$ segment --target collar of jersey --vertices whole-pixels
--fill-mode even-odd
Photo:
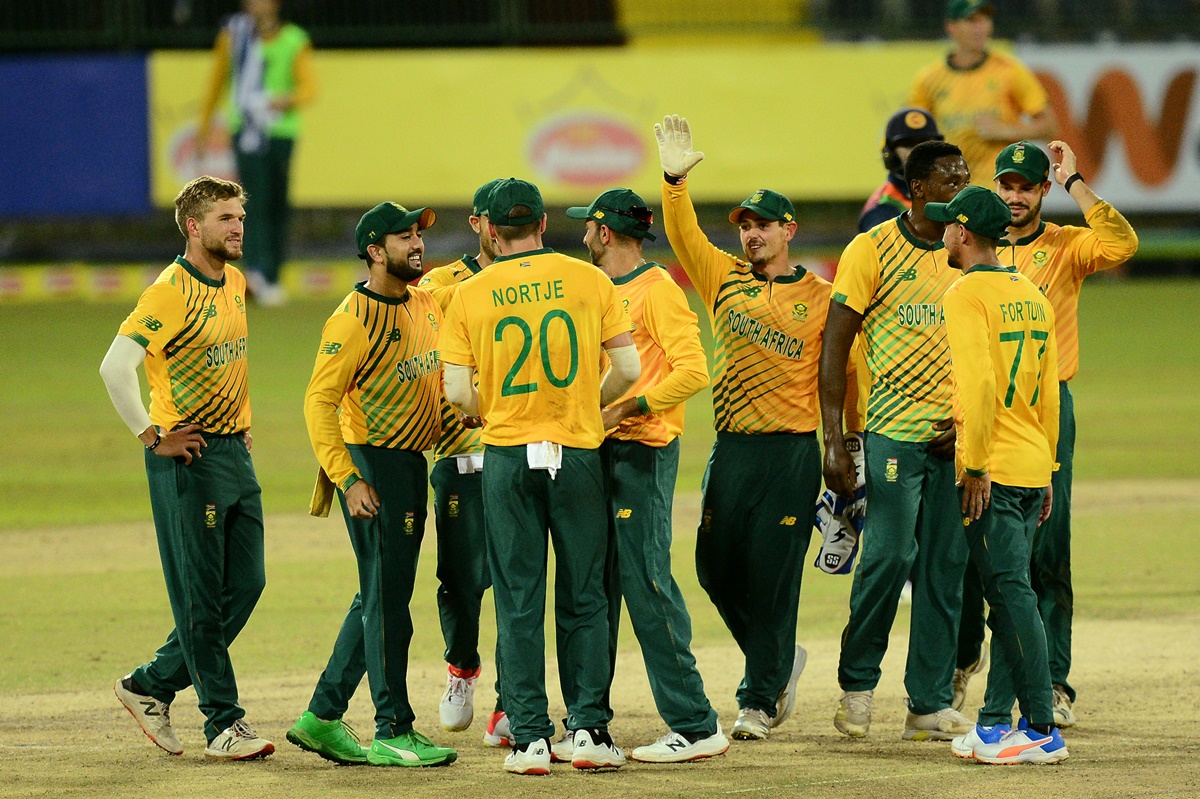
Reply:
[[[406,303],[411,295],[411,292],[406,292],[404,296],[400,298],[396,298],[384,296],[372,291],[366,287],[366,281],[355,284],[355,291],[356,291],[371,299],[385,304],[394,305],[400,305]]]
[[[936,244],[931,245],[918,239],[911,234],[903,220],[904,213],[896,218],[895,222],[898,227],[900,232],[905,239],[916,248],[931,251],[935,251],[944,248],[944,242],[939,240]]]
[[[210,278],[201,273],[197,268],[182,256],[176,256],[175,263],[182,266],[191,276],[205,285],[213,287],[223,287],[225,283],[224,275],[221,280]]]
[[[947,54],[945,62],[950,71],[962,73],[972,72],[981,68],[990,58],[990,51],[985,51],[982,59],[975,65],[970,67],[964,68],[957,67],[952,64],[950,54]]]
[[[530,257],[554,252],[553,248],[544,247],[539,249],[522,252],[509,255],[501,255],[495,258],[493,263]]]
[[[988,264],[976,264],[964,271],[964,274],[979,272],[1017,273],[1015,266],[999,266]]]
[[[786,284],[797,283],[807,274],[807,270],[801,265],[796,265],[794,274],[777,277],[772,280],[760,274],[752,268],[750,271],[752,276],[760,282],[772,282],[780,284]]]
[[[1029,235],[1021,238],[1013,242],[1002,241],[1000,246],[1022,246],[1030,244],[1042,235],[1046,228],[1046,221],[1041,221],[1036,231]]]
[[[613,285],[622,285],[630,282],[639,276],[652,268],[661,266],[655,262],[651,261],[640,265],[630,272],[620,277],[612,278]]]
[[[471,272],[473,274],[479,273],[482,269],[477,260],[474,256],[465,253],[462,260]]]

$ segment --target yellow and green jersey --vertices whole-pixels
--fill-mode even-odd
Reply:
[[[360,476],[345,445],[350,444],[419,451],[432,448],[440,431],[441,363],[436,345],[442,318],[438,305],[428,292],[411,287],[404,298],[385,297],[369,290],[360,282],[325,323],[304,405],[309,434],[317,460],[332,482],[343,489]]]
[[[768,280],[755,272],[750,264],[712,245],[700,228],[685,182],[675,186],[664,181],[662,191],[665,229],[677,257],[703,299],[710,316],[715,344],[713,394],[715,429],[741,433],[810,432],[818,427],[817,371],[831,288],[828,282],[799,266],[794,275]]]
[[[435,460],[461,455],[482,453],[483,447],[480,430],[463,427],[458,414],[443,395],[440,400],[441,433],[434,450]],[[417,286],[426,290],[434,297],[442,311],[446,312],[458,284],[482,270],[474,256],[464,255],[460,260],[431,270],[420,279]]]
[[[697,316],[690,309],[685,294],[661,265],[652,262],[641,265],[631,272],[612,281],[634,326],[633,335],[642,369],[639,379],[617,402],[636,396],[643,414],[627,418],[614,430],[608,433],[609,438],[637,442],[654,447],[664,447],[683,432],[686,400],[708,385],[707,363],[700,341]]]
[[[1059,400],[1054,310],[1046,297],[1014,268],[976,265],[950,287],[943,300],[956,387],[957,452],[960,469],[977,476],[989,471],[992,481],[1011,487],[1038,488],[1050,485],[1059,431]]]
[[[517,445],[545,441],[576,448],[596,449],[604,438],[599,399],[602,343],[632,328],[612,280],[592,265],[545,248],[497,258],[488,268],[458,286],[451,301],[439,344],[444,362],[476,368],[485,445]]]
[[[205,433],[228,434],[248,430],[251,422],[248,381],[245,279],[240,271],[227,264],[222,281],[208,278],[182,257],[177,257],[142,294],[136,307],[119,328],[119,334],[127,336],[146,349],[145,369],[150,389],[150,416],[154,425],[166,430],[197,423]]]
[[[978,135],[975,128],[977,118],[985,117],[1004,124],[1015,124],[1025,115],[1035,115],[1046,109],[1049,103],[1046,93],[1034,74],[1012,55],[990,51],[980,65],[970,69],[959,69],[951,66],[947,57],[918,72],[908,104],[930,110],[946,140],[960,147],[970,170],[973,184],[992,189],[996,157],[1009,142],[985,140]]]
[[[941,298],[959,273],[949,267],[943,243],[927,244],[911,235],[901,216],[856,236],[842,253],[833,284],[833,299],[864,316],[860,335],[871,385],[866,405],[865,429],[898,441],[919,442],[935,438],[934,422],[951,417],[953,389]]]
[[[1058,344],[1058,372],[1060,380],[1067,381],[1074,377],[1079,367],[1078,301],[1083,280],[1089,274],[1118,266],[1133,256],[1139,247],[1137,235],[1123,216],[1107,202],[1100,202],[1090,208],[1085,217],[1089,227],[1063,226],[1043,222],[1033,234],[1012,242],[1002,241],[997,253],[1002,263],[1015,267],[1035,284],[1050,301],[1055,313]]]

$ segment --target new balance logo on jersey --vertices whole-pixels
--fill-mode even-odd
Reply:
[[[917,279],[917,271],[914,265],[909,267],[909,268],[899,274],[896,279],[899,281],[912,281]]]
[[[397,328],[393,328],[388,334],[387,339],[389,343],[394,343],[400,341],[402,337],[401,331]]]
[[[742,288],[741,290],[748,298],[756,298],[760,295],[762,290],[760,286],[754,285],[749,285]]]
[[[340,350],[342,344],[338,342],[324,342],[321,347],[319,353],[325,355],[336,355]]]
[[[780,526],[794,526],[797,521],[797,517],[793,516],[785,516],[781,519]]]
[[[158,332],[163,326],[162,322],[149,315],[139,320],[139,323],[152,332]]]
[[[218,314],[215,304],[209,304],[205,309],[203,313],[204,318],[207,319],[215,318]]]
[[[632,514],[632,509],[628,508],[619,508],[616,513],[616,518],[621,519],[627,519],[631,518]]]

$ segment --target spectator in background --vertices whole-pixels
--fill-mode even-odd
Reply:
[[[1031,71],[1011,55],[990,51],[995,6],[986,0],[946,0],[945,29],[954,45],[947,57],[930,65],[917,74],[910,99],[910,105],[930,110],[946,140],[961,147],[975,184],[990,188],[994,162],[1003,147],[1016,140],[1050,138],[1056,133],[1056,121],[1045,91]]]
[[[881,150],[883,164],[888,171],[887,180],[871,196],[862,209],[858,222],[858,232],[865,232],[881,223],[899,216],[911,207],[912,203],[910,190],[904,178],[904,166],[911,149],[925,140],[944,140],[931,114],[923,108],[902,108],[891,116],[886,125],[883,146]]]
[[[230,97],[226,116],[239,177],[253,208],[246,225],[246,275],[251,296],[265,306],[281,305],[287,298],[278,280],[284,256],[290,212],[288,195],[291,157],[300,129],[299,107],[311,101],[315,94],[311,41],[305,31],[294,24],[280,21],[281,0],[243,0],[244,12],[232,15],[219,32],[215,43],[212,76],[200,117],[198,139],[200,148],[212,147],[212,116],[227,86]]]

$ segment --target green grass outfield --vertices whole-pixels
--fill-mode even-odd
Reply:
[[[141,450],[111,406],[98,373],[99,363],[132,304],[8,305],[0,315],[3,387],[0,405],[0,529],[147,519],[148,502]],[[1086,282],[1081,303],[1082,369],[1073,383],[1080,423],[1076,479],[1200,476],[1200,331],[1195,319],[1200,303],[1200,281],[1169,280],[1093,281]],[[253,308],[250,323],[250,370],[255,456],[267,514],[305,511],[316,469],[303,422],[302,403],[322,325],[335,304],[326,302],[298,302],[281,309]],[[710,396],[706,393],[689,402],[678,487],[682,491],[698,488],[712,438]]]

